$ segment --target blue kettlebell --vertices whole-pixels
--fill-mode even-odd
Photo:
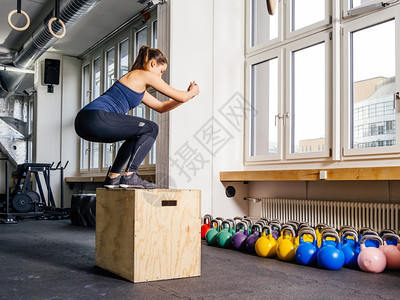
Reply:
[[[312,229],[305,228],[299,232],[299,246],[297,247],[295,257],[297,262],[302,265],[315,265],[317,262],[317,237],[315,231]],[[305,233],[306,234],[313,236],[313,240],[312,242],[308,241],[304,241],[303,237]]]
[[[325,269],[334,270],[340,270],[343,266],[345,261],[345,257],[343,252],[341,249],[341,245],[339,236],[337,232],[325,231],[322,235],[322,243],[317,255],[317,260],[320,267]],[[330,238],[335,241],[335,245],[332,244],[331,241],[327,242],[327,238]]]
[[[350,268],[357,266],[357,259],[360,252],[360,246],[358,242],[358,238],[357,233],[355,230],[351,229],[345,229],[342,233],[341,239],[342,245],[342,250],[344,254],[345,258],[345,261],[344,266]]]

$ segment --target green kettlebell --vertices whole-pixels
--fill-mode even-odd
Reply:
[[[232,238],[233,234],[232,229],[232,221],[231,223],[228,219],[224,221],[223,221],[221,225],[221,229],[219,233],[216,236],[216,245],[223,248],[229,248],[231,245]]]
[[[216,244],[216,237],[218,233],[220,230],[220,228],[222,221],[216,219],[212,219],[210,223],[210,228],[207,232],[205,236],[205,239],[208,245],[213,246],[217,245]]]

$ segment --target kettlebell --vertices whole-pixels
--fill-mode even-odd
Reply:
[[[244,218],[243,221],[247,222],[248,228],[248,237],[251,233],[251,229],[254,223],[252,219],[248,218]]]
[[[311,227],[310,226],[306,226],[304,225],[299,229],[298,234],[295,241],[296,246],[299,246],[300,242],[300,234],[305,230],[311,230],[315,235],[315,230]],[[310,234],[306,233],[307,234],[303,236],[303,240],[306,242],[313,242],[314,240],[314,236]],[[316,238],[315,239],[316,241]]]
[[[210,228],[210,223],[212,219],[212,216],[210,214],[206,214],[203,219],[203,223],[201,227],[201,239],[205,239],[205,235],[206,233]]]
[[[258,256],[263,257],[271,257],[275,255],[276,255],[276,247],[277,243],[273,236],[272,235],[272,231],[271,226],[267,225],[262,228],[262,233],[260,238],[256,241],[255,246],[255,251]]]
[[[315,227],[315,231],[317,238],[317,246],[320,247],[321,245],[322,236],[322,232],[321,232],[323,228],[330,227],[326,224],[320,223]]]
[[[360,252],[357,261],[358,265],[362,271],[376,273],[381,273],[385,269],[387,262],[385,254],[382,251],[383,241],[379,236],[371,235],[363,235],[360,242]],[[373,246],[366,246],[365,241],[368,239],[377,240],[379,244],[379,249]]]
[[[317,261],[317,239],[315,231],[311,228],[312,229],[303,228],[299,233],[299,245],[296,250],[295,257],[297,262],[302,265],[315,265]],[[305,241],[304,238],[305,234],[306,235],[313,237],[311,241]]]
[[[269,225],[271,226],[272,233],[271,231],[271,233],[274,239],[277,240],[279,238],[281,230],[281,226],[280,222],[271,221]]]
[[[216,244],[216,237],[219,231],[220,231],[221,221],[217,219],[212,219],[210,223],[210,228],[207,232],[205,236],[205,239],[208,245],[213,246],[217,245]]]
[[[397,234],[391,233],[385,233],[383,236],[382,241],[383,239],[383,245],[382,250],[386,257],[387,263],[387,269],[396,270],[400,269],[400,238]],[[394,245],[393,241],[395,240],[398,244]],[[391,241],[391,243],[390,244],[387,242]]]
[[[317,246],[320,248],[322,244],[322,237],[324,233],[329,232],[336,234],[337,234],[337,230],[332,227],[326,226],[328,227],[325,227],[321,228],[321,237],[319,241],[317,239]],[[337,241],[336,240],[334,237],[328,236],[326,239],[326,243],[329,244],[333,245],[335,246]],[[339,241],[340,243],[340,238]]]
[[[321,247],[318,252],[317,256],[317,260],[320,267],[325,269],[334,270],[340,270],[343,266],[345,261],[345,257],[340,245],[340,240],[339,236],[337,232],[329,231],[325,231],[322,235],[321,240],[322,238]],[[331,241],[327,240],[327,238],[331,238]],[[335,244],[332,243],[332,240],[334,240]]]
[[[283,238],[284,237],[283,235],[284,231],[286,234],[290,234],[292,232],[290,231],[285,231],[285,229],[290,228],[292,229],[294,233],[292,235],[293,238],[295,236],[294,227],[293,229],[292,225],[288,224],[283,224],[281,230],[280,235],[277,240],[278,245],[279,244]]]
[[[216,245],[223,248],[227,248],[231,247],[231,243],[232,237],[234,233],[232,230],[234,222],[227,219],[221,223],[221,230],[217,233],[216,238]]]
[[[236,226],[236,233],[233,235],[232,240],[232,245],[233,249],[242,251],[245,250],[245,243],[248,236],[248,223],[245,221],[240,221],[242,222],[238,222]]]
[[[260,224],[256,223],[252,226],[252,228],[251,233],[246,240],[246,251],[252,254],[256,253],[255,252],[255,244],[260,237],[261,235],[262,227]]]
[[[345,258],[344,266],[350,268],[355,267],[357,264],[357,259],[360,252],[360,246],[358,242],[358,238],[357,233],[354,229],[350,228],[345,228],[347,229],[343,229],[341,239],[342,245],[341,247],[344,254]]]
[[[286,225],[286,226],[281,232],[281,237],[280,235],[281,240],[277,243],[277,250],[276,248],[277,255],[280,260],[287,261],[293,261],[295,258],[295,251],[296,251],[294,243],[295,235],[294,229],[290,225]]]
[[[365,246],[368,247],[373,247],[378,248],[379,246],[380,245],[378,240],[371,238],[366,238],[365,241]],[[379,234],[375,231],[371,230],[364,230],[362,234],[361,238],[359,238],[360,241],[363,236],[378,236],[379,238]]]
[[[394,230],[388,229],[383,229],[379,234],[380,237],[383,238],[383,236],[387,233],[397,234],[396,233]],[[397,240],[395,239],[387,239],[387,245],[393,245],[391,244],[397,245]]]

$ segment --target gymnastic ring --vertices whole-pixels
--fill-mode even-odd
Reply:
[[[21,9],[20,14],[24,15],[26,19],[26,24],[22,27],[17,27],[11,23],[11,17],[16,13],[18,13],[18,10],[13,10],[9,13],[8,18],[8,22],[11,28],[18,31],[23,31],[27,29],[29,27],[30,23],[30,19],[27,13],[22,10]]]
[[[61,34],[59,35],[55,34],[53,30],[52,31],[52,26],[51,26],[54,21],[58,19],[56,17],[54,17],[50,19],[48,23],[48,28],[51,34],[55,37],[59,39],[64,37],[66,33],[66,28],[64,22],[60,19],[59,18],[58,21],[61,25],[63,30]]]

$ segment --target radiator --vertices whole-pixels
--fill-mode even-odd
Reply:
[[[282,223],[291,220],[296,220],[301,222],[305,222],[314,227],[318,224],[323,223],[338,229],[345,224],[353,227],[358,230],[364,227],[368,227],[378,232],[384,229],[392,229],[399,233],[399,216],[400,204],[372,203],[311,200],[279,199],[274,199],[262,198],[262,217],[269,219],[279,219]]]

